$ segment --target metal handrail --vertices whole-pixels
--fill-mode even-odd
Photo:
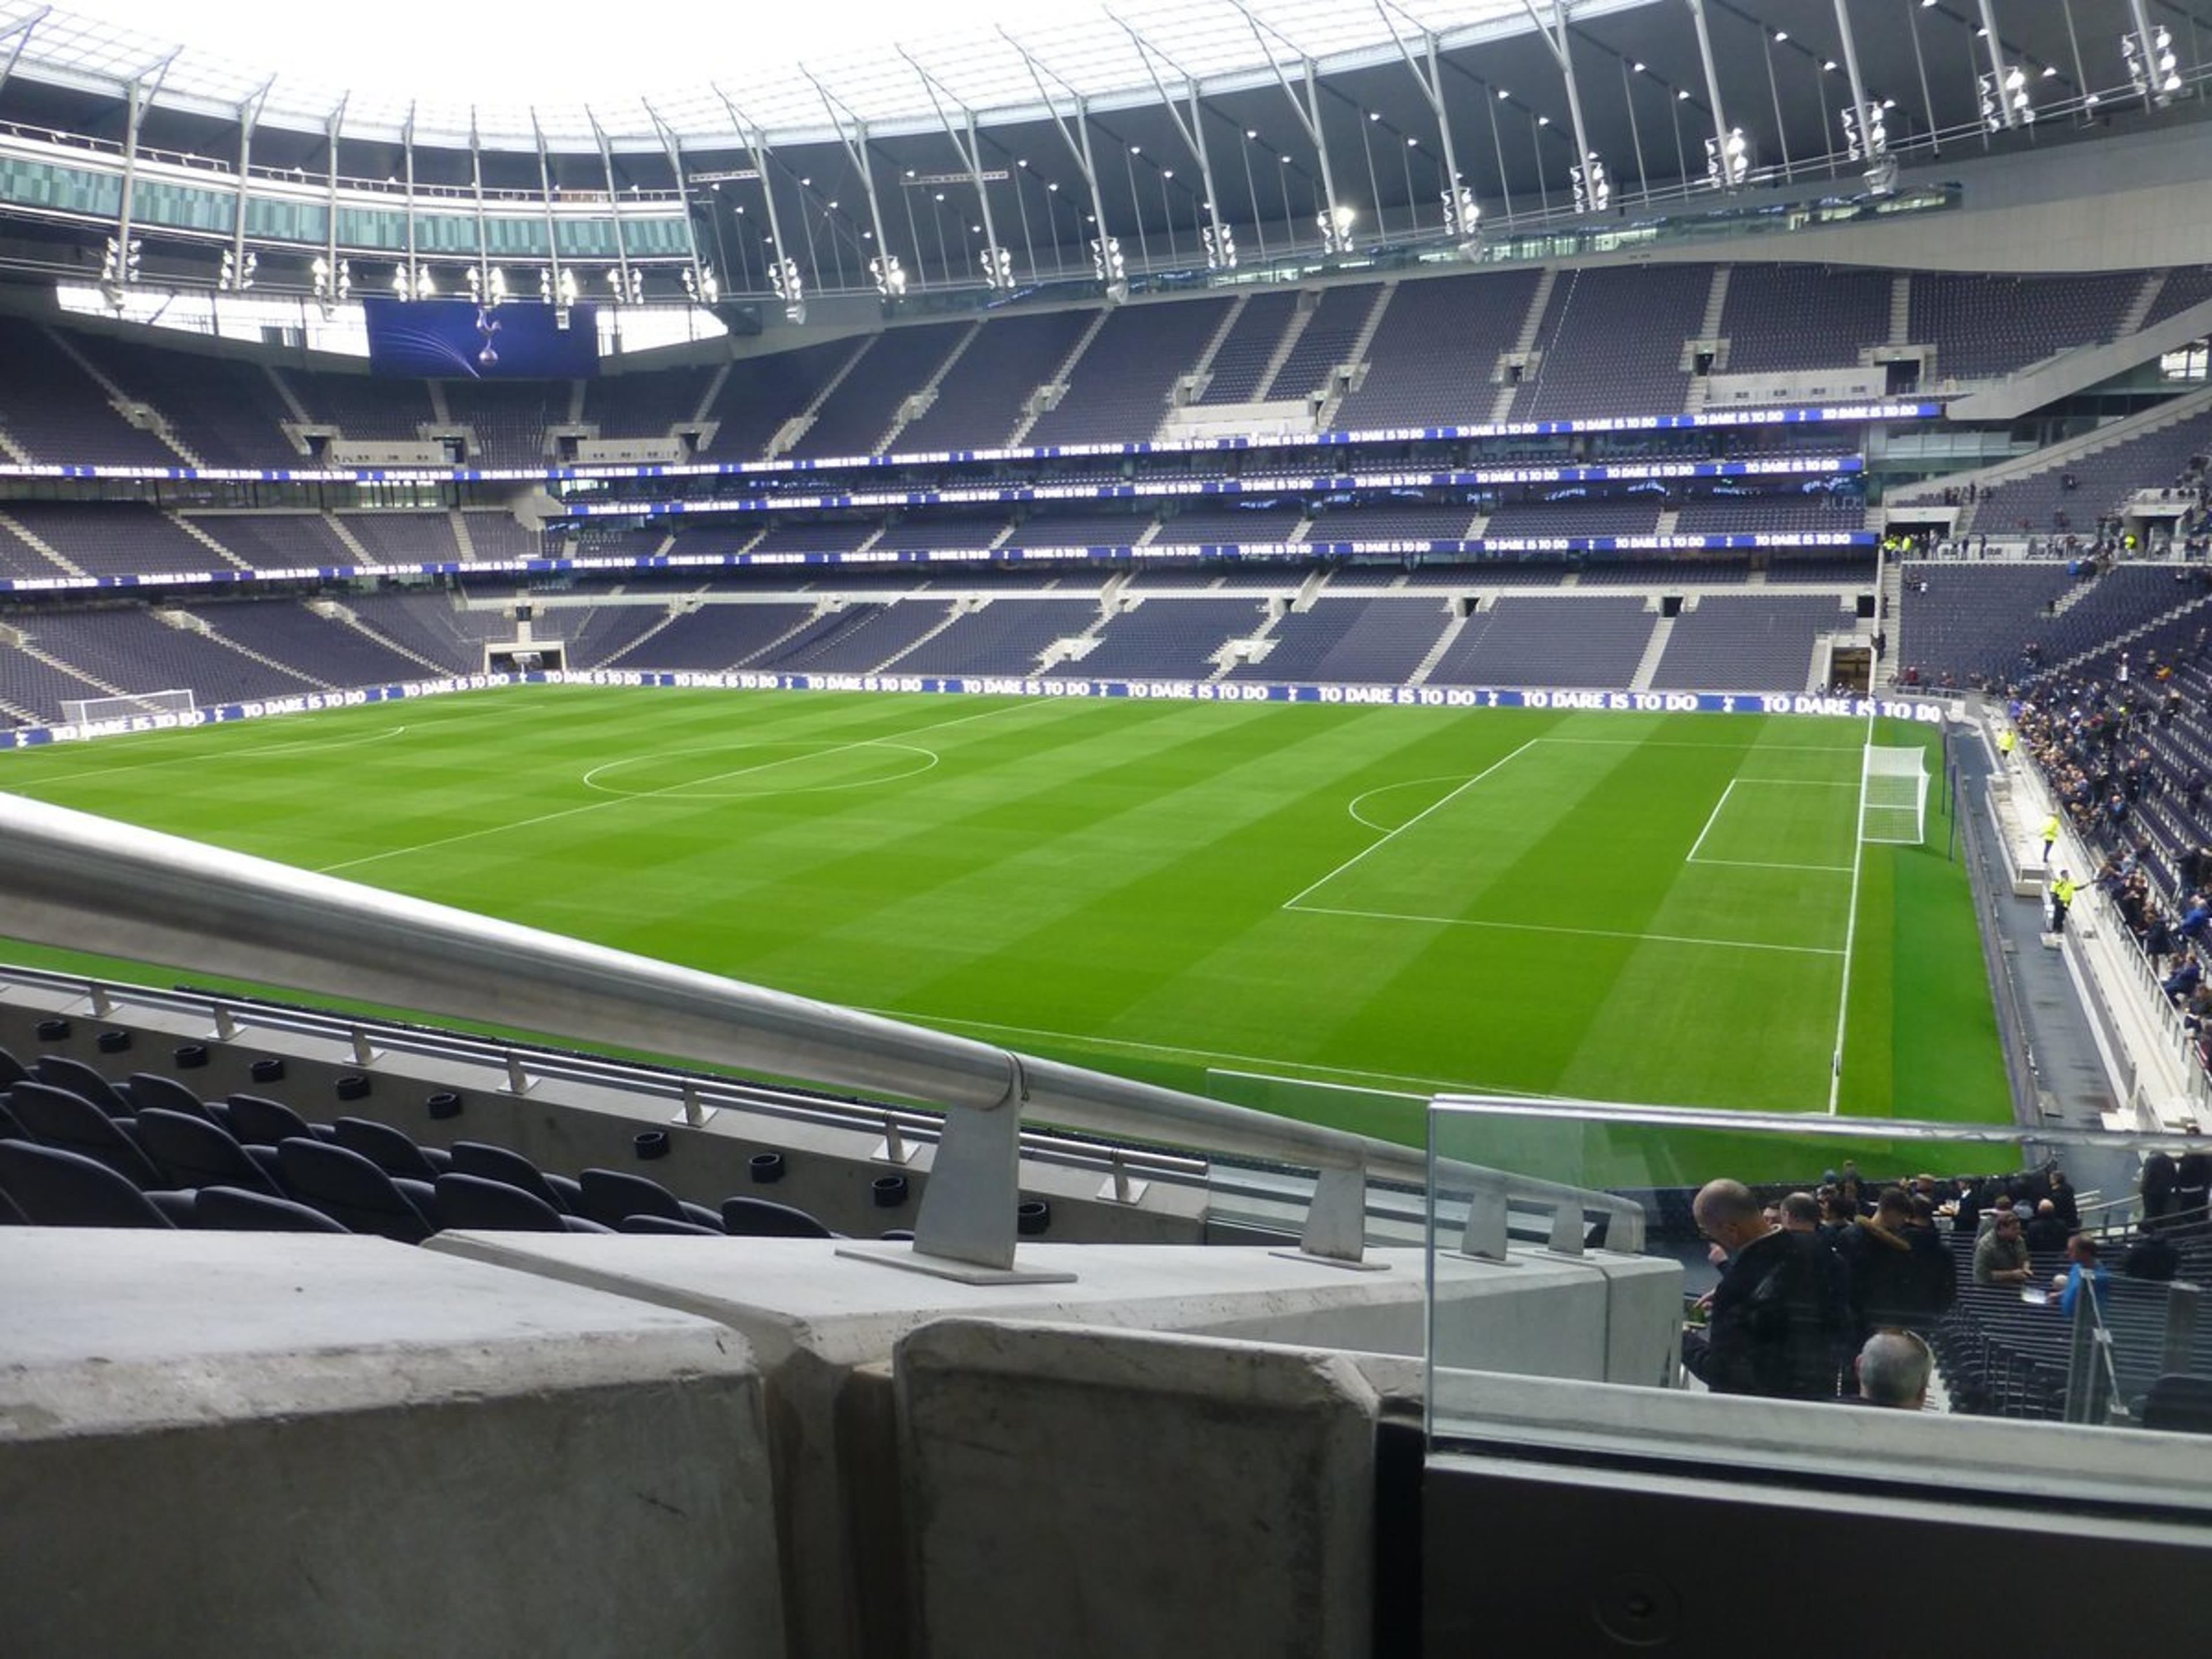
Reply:
[[[202,970],[387,1006],[434,1006],[444,1015],[921,1100],[945,1109],[944,1130],[915,1227],[917,1254],[1000,1270],[1013,1267],[1020,1123],[1024,1115],[1076,1130],[1310,1168],[1319,1172],[1301,1241],[1316,1257],[1355,1261],[1362,1257],[1368,1176],[1421,1186],[1430,1169],[1422,1152],[1011,1050],[407,897],[21,797],[0,794],[0,894],[9,902],[9,932],[27,940],[134,959],[194,962]],[[1606,1214],[1621,1238],[1641,1237],[1642,1210],[1611,1195],[1479,1171],[1493,1187]]]

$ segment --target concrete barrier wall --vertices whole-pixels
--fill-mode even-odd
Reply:
[[[0,1228],[0,1650],[15,1659],[54,1656],[503,1654],[777,1654],[784,1629],[761,1381],[744,1343],[724,1326],[376,1239]]]
[[[900,1343],[896,1368],[913,1534],[918,1653],[936,1659],[1029,1659],[1029,1656],[1236,1655],[1345,1659],[1370,1651],[1375,1576],[1375,1427],[1381,1396],[1349,1356],[1330,1352],[1054,1324],[1022,1325],[952,1319],[926,1327]]]

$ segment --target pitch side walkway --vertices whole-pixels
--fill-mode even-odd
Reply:
[[[2008,975],[2037,1088],[2045,1103],[2041,1125],[2033,1108],[2021,1119],[2027,1127],[2053,1127],[2076,1133],[2094,1132],[2118,1102],[2100,1060],[2091,1026],[2059,953],[2042,945],[2043,907],[2039,898],[2014,896],[2000,866],[1978,860],[1972,871],[1975,890],[1993,915],[2000,975]],[[2115,1195],[2135,1187],[2139,1160],[2133,1152],[2069,1150],[2063,1159],[2075,1188]],[[1954,743],[1951,750],[1960,767],[1960,796],[1977,814],[1984,845],[1994,852],[1994,838],[2003,832],[1987,815],[1985,788],[1990,763],[1980,743]]]

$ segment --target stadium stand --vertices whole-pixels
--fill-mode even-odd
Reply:
[[[1893,280],[1888,272],[1810,265],[1739,264],[1731,268],[1721,329],[1728,343],[1725,368],[1729,374],[1856,365],[1863,351],[1887,343]]]
[[[92,505],[24,501],[9,503],[5,510],[17,530],[27,532],[80,570],[96,576],[186,572],[224,568],[222,557],[155,507],[126,502]]]
[[[420,438],[422,428],[434,422],[435,416],[423,381],[374,378],[365,374],[286,368],[271,370],[313,424],[336,425],[348,440],[411,441]]]
[[[316,511],[266,511],[249,514],[196,513],[184,515],[191,526],[215,539],[235,558],[253,570],[276,570],[347,567],[361,562],[356,550],[341,538],[327,517]]]
[[[1251,295],[1213,356],[1206,386],[1198,401],[1202,404],[1233,404],[1254,401],[1282,342],[1285,331],[1297,311],[1298,295],[1294,292],[1273,292]]]
[[[125,421],[106,391],[93,380],[46,328],[26,319],[0,315],[0,361],[8,363],[9,374],[0,377],[0,433],[30,459],[45,462],[167,467],[180,465],[180,456],[160,439]]]
[[[1815,678],[1811,657],[1816,638],[1844,627],[1854,613],[1832,598],[1709,595],[1681,612],[1649,684],[1652,690],[1803,691]]]
[[[1232,302],[1224,298],[1121,307],[1110,313],[1075,363],[1060,403],[1038,417],[1024,441],[1036,446],[1152,437],[1165,417],[1176,380],[1195,366],[1200,355],[1222,324]]]
[[[973,325],[963,323],[947,323],[887,330],[873,340],[852,370],[824,399],[805,433],[788,453],[799,457],[851,456],[874,453],[893,425],[904,402],[920,392]]]
[[[1455,276],[1399,285],[1367,352],[1370,366],[1364,383],[1346,395],[1331,421],[1335,430],[1352,430],[1450,422],[1470,422],[1488,420],[1498,394],[1494,370],[1499,356],[1511,349],[1537,288],[1538,273],[1526,270],[1495,276]],[[1450,350],[1438,350],[1438,342],[1450,342]]]
[[[58,697],[79,698],[108,690],[126,694],[173,689],[191,689],[202,702],[216,702],[294,695],[317,688],[317,682],[278,663],[258,660],[225,645],[209,629],[166,623],[148,609],[134,606],[53,612],[21,623],[38,648],[80,669],[100,684],[100,690],[62,689],[50,693],[38,710],[48,720],[59,718]],[[187,612],[173,611],[166,614],[192,623]]]
[[[1285,613],[1271,634],[1269,651],[1259,660],[1237,664],[1225,678],[1237,680],[1311,680],[1326,683],[1395,684],[1406,683],[1441,635],[1449,614],[1436,599],[1334,598],[1323,594],[1307,611]]]
[[[443,394],[452,422],[467,428],[475,440],[468,450],[467,465],[491,468],[532,468],[548,465],[547,429],[567,420],[568,387],[565,382],[499,383],[457,380],[446,383]]]
[[[1042,654],[1056,641],[1080,635],[1100,617],[1098,599],[1091,596],[1030,598],[1012,595],[993,596],[988,603],[957,615],[939,633],[919,642],[898,660],[900,672],[946,675],[993,672],[1026,674],[1034,671]]]
[[[795,350],[733,361],[705,414],[715,427],[711,438],[698,449],[701,459],[734,461],[760,459],[787,423],[800,416],[854,354],[853,343],[841,341],[801,347]],[[664,411],[660,430],[671,423]],[[641,404],[647,393],[641,387]]]
[[[1214,670],[1214,656],[1228,641],[1253,634],[1265,616],[1265,607],[1248,599],[1152,598],[1134,608],[1111,615],[1098,632],[1095,646],[1080,659],[1062,663],[1048,672],[1061,677],[1189,679],[1207,678]]]
[[[1513,419],[1553,419],[1616,411],[1667,412],[1683,409],[1690,382],[1681,359],[1701,320],[1714,276],[1710,265],[1685,264],[1643,267],[1596,267],[1561,273],[1536,332],[1541,359],[1514,398]]]
[[[283,423],[292,418],[267,370],[259,365],[164,350],[125,337],[72,331],[68,337],[76,349],[128,397],[152,406],[164,417],[171,431],[204,465],[217,467],[277,468],[302,465],[304,455],[283,432]]]
[[[713,383],[716,371],[709,368],[679,368],[600,375],[585,382],[584,419],[604,439],[647,439],[665,436],[674,424],[690,422]],[[732,365],[732,374],[736,377],[744,365]]]
[[[359,542],[374,561],[384,563],[459,561],[462,553],[453,536],[451,520],[444,512],[340,513],[335,520],[343,532]]]
[[[666,626],[650,631],[624,649],[609,653],[605,665],[635,668],[716,671],[751,665],[769,647],[800,628],[815,611],[814,605],[804,603],[709,605],[676,616]]]
[[[2076,276],[2008,276],[1920,272],[1911,278],[1912,341],[1936,348],[1936,373],[1943,380],[1971,380],[2005,375],[2063,349],[2114,338],[2128,307],[2144,288],[2142,272]]]
[[[1481,614],[1479,630],[1474,619],[1428,674],[1426,684],[1565,687],[1619,687],[1629,684],[1648,645],[1656,618],[1641,599],[1559,599],[1508,596]]]
[[[1322,391],[1332,371],[1344,362],[1383,291],[1380,283],[1356,283],[1323,289],[1272,380],[1261,387],[1260,396],[1269,400],[1302,399]]]
[[[987,336],[964,352],[941,380],[935,403],[900,432],[896,447],[901,453],[995,447],[1006,445],[1028,412],[1033,396],[1052,379],[1097,318],[1088,309],[1000,317],[986,325]]]

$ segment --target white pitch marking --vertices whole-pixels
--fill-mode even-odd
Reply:
[[[681,789],[768,769],[764,767],[745,768],[653,792],[611,797],[506,823],[460,833],[403,848],[393,848],[320,867],[317,873],[329,873],[471,840],[615,807],[632,802],[664,797]],[[1024,700],[966,716],[963,716],[878,738],[855,740],[840,748],[854,749],[1024,709],[1053,705]],[[840,752],[841,749],[816,751],[817,756]]]
[[[1696,946],[1837,957],[1846,954],[1842,950],[1761,942],[1628,932],[1560,926],[1292,904],[1282,907],[1300,913],[1501,930],[1600,938]]]
[[[1289,1068],[1390,1082],[1420,1084],[1447,1091],[1499,1094],[1534,1099],[1559,1099],[1562,1097],[1489,1085],[1383,1072],[1174,1046],[891,1009],[859,1007],[858,1012],[924,1024],[995,1032],[1195,1060],[1227,1060],[1244,1064]],[[1313,1082],[1317,1086],[1328,1086],[1320,1080],[1291,1078],[1284,1080]]]
[[[1471,777],[1395,829],[1387,832],[1285,902],[1280,908],[1289,909],[1298,908],[1301,901],[1329,883],[1334,878],[1434,812],[1526,751],[1541,739],[1534,738]]]
[[[1726,786],[1686,857],[1686,862],[1696,861],[1698,849],[1714,825],[1735,786],[1736,780],[1731,779]]]
[[[820,740],[793,740],[701,746],[631,757],[593,767],[582,775],[580,781],[597,793],[625,799],[663,793],[659,791],[626,791],[598,782],[599,775],[617,768],[684,754],[729,753],[736,750],[785,748],[801,749],[805,752],[736,773],[718,773],[702,781],[718,781],[858,746],[871,746],[926,757],[926,763],[906,773],[836,784],[743,792],[703,792],[686,799],[750,799],[766,795],[833,792],[886,784],[916,776],[941,764],[941,756],[926,746],[902,744],[888,739],[873,739],[864,744],[827,745]],[[671,785],[670,790],[692,787]]]
[[[1375,796],[1392,791],[1437,782],[1463,783],[1468,781],[1468,775],[1454,774],[1405,781],[1377,787],[1364,792],[1347,805],[1348,815],[1364,826],[1386,834],[1389,833],[1389,827],[1364,817],[1358,811],[1359,805]]]
[[[1848,873],[1852,866],[1768,861],[1705,858],[1688,860],[1712,866],[1741,867]]]
[[[283,743],[240,746],[215,756],[196,752],[38,778],[30,781],[9,786],[15,793],[24,793],[50,785],[63,785],[143,769],[187,763],[219,763],[223,761],[308,750],[319,751],[362,746],[401,735],[410,728],[404,724],[366,737],[331,741],[298,739]],[[213,730],[213,726],[147,733],[143,735],[167,737],[183,730]]]

